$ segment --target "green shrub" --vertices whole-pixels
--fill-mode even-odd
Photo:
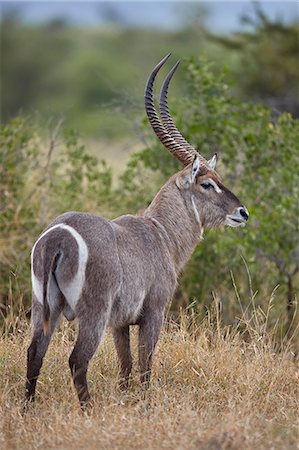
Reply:
[[[29,305],[30,289],[30,250],[35,240],[45,226],[59,214],[68,210],[94,210],[101,209],[103,213],[107,212],[105,205],[109,204],[112,178],[111,171],[104,161],[100,161],[86,152],[84,146],[80,144],[77,136],[72,130],[61,130],[61,122],[52,130],[47,149],[43,139],[39,134],[36,121],[27,118],[17,117],[6,125],[2,125],[0,131],[0,177],[1,181],[0,190],[1,198],[0,233],[0,302],[5,315],[7,307],[13,307],[14,299],[21,295],[25,306]]]

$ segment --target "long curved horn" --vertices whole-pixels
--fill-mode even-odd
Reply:
[[[198,153],[196,149],[187,142],[177,128],[170,114],[168,107],[168,90],[169,84],[180,62],[180,59],[174,66],[169,73],[165,79],[162,86],[160,93],[160,113],[163,125],[172,138],[179,144],[185,148],[192,156],[193,160],[195,156],[199,157],[202,163],[207,166],[209,165],[207,160]]]
[[[145,109],[150,123],[155,133],[164,146],[181,162],[185,165],[193,162],[194,158],[194,154],[192,154],[187,150],[181,144],[177,143],[169,133],[161,122],[159,118],[154,105],[153,94],[153,85],[157,74],[160,69],[164,64],[171,54],[169,53],[155,66],[150,75],[148,79],[146,84],[145,95]]]

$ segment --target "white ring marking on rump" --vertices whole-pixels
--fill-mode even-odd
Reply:
[[[42,281],[39,280],[34,273],[33,268],[33,261],[34,251],[37,244],[45,235],[57,228],[61,228],[69,232],[74,238],[78,246],[78,269],[76,274],[72,280],[68,283],[63,283],[63,280],[60,280],[59,286],[67,301],[71,308],[74,309],[78,300],[80,298],[85,281],[85,274],[88,257],[88,249],[85,241],[81,235],[72,227],[63,223],[57,224],[44,232],[39,238],[34,245],[31,254],[31,264],[32,286],[33,291],[37,299],[41,303],[43,303],[43,286]]]

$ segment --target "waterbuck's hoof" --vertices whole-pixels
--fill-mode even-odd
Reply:
[[[92,415],[93,410],[94,406],[94,402],[90,399],[84,401],[80,401],[80,407],[83,414],[89,417],[90,416]]]
[[[21,415],[25,415],[26,413],[32,409],[35,403],[35,397],[27,397],[26,395],[26,398],[21,409]]]
[[[119,380],[119,388],[123,393],[124,391],[124,393],[128,391],[129,387],[129,379],[125,379],[123,378]]]

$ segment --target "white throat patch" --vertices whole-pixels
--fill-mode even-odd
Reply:
[[[195,204],[194,197],[195,196],[191,195],[191,199],[193,210],[195,217],[196,221],[198,224],[200,228],[201,236],[202,237],[204,229],[203,228],[201,220],[197,209]]]

